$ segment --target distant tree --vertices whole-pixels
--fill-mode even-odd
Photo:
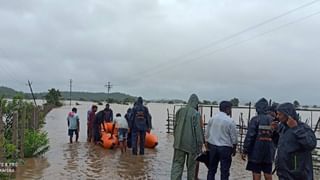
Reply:
[[[60,101],[61,97],[62,97],[60,92],[57,88],[57,90],[54,88],[47,90],[49,91],[47,95],[45,97],[47,104],[51,104],[57,106],[62,106],[62,103]]]
[[[246,104],[245,102],[245,106],[250,106],[251,102],[247,102]]]
[[[304,105],[301,107],[305,108],[309,108],[309,105]]]
[[[118,100],[114,98],[107,98],[106,101],[107,103],[114,104],[123,104],[123,101]]]
[[[318,106],[316,105],[311,106],[314,108],[318,108]]]
[[[134,103],[135,102],[135,98],[131,97],[128,97],[124,99],[123,102],[123,103],[127,104],[128,103]]]
[[[203,104],[208,105],[212,104],[211,103],[211,102],[207,100],[203,100]]]
[[[296,99],[293,103],[295,107],[300,107],[300,104]]]
[[[212,101],[212,103],[210,104],[214,105],[218,105],[218,102],[216,101]]]
[[[79,98],[80,101],[88,101],[84,98]]]
[[[234,98],[229,101],[232,103],[232,106],[237,107],[239,106],[239,99],[238,98]]]

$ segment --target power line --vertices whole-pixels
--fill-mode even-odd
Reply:
[[[320,11],[317,11],[317,12],[310,14],[306,16],[302,17],[290,22],[279,26],[264,32],[248,38],[231,44],[227,46],[220,48],[205,54],[199,56],[194,58],[188,59],[182,62],[178,62],[168,68],[164,69],[161,69],[152,73],[145,77],[143,78],[146,79],[147,79],[151,77],[156,74],[158,74],[167,70],[175,68],[178,65],[184,63],[188,63],[197,61],[202,60],[199,58],[201,58],[218,53],[219,52],[233,47],[247,42],[253,40],[257,38],[268,34],[278,30],[296,23],[300,22],[304,20],[320,14]]]
[[[245,28],[244,29],[240,31],[230,35],[214,41],[204,46],[193,50],[177,57],[173,58],[171,58],[154,66],[148,70],[135,74],[131,77],[136,77],[147,74],[150,72],[154,71],[156,69],[163,68],[163,66],[172,62],[173,61],[177,61],[189,56],[200,51],[202,51],[211,47],[222,43],[230,40],[240,35],[258,28],[274,21],[293,13],[299,10],[307,7],[319,2],[320,0],[315,0],[301,5],[297,7],[285,12],[273,17],[249,27]]]

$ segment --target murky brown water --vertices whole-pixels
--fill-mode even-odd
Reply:
[[[156,149],[146,149],[145,156],[132,156],[130,151],[122,155],[119,149],[113,150],[108,150],[101,147],[90,144],[86,142],[86,112],[92,104],[84,103],[77,107],[81,120],[80,139],[80,143],[68,144],[66,115],[70,110],[70,106],[65,106],[59,109],[55,109],[47,115],[45,129],[48,133],[50,140],[50,150],[43,157],[27,159],[25,161],[25,165],[19,167],[16,174],[18,179],[62,179],[66,180],[71,179],[125,179],[170,179],[170,172],[173,153],[173,136],[166,134],[166,128],[167,108],[172,109],[173,105],[161,104],[147,104],[153,117],[154,132],[159,138],[159,144]],[[233,160],[231,171],[231,179],[251,179],[250,172],[245,171],[245,163],[237,155]],[[115,113],[118,112],[124,114],[129,106],[117,105],[112,105],[111,107]],[[207,170],[205,166],[201,165],[199,175],[200,179],[206,179]],[[184,173],[184,180],[186,177],[186,173]]]

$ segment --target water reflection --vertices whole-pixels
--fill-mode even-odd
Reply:
[[[50,165],[46,157],[39,157],[37,158],[28,158],[24,159],[24,163],[22,165],[18,166],[16,173],[16,178],[17,180],[32,179],[44,179],[44,169],[45,169],[51,166]]]

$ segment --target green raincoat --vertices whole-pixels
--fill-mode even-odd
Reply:
[[[190,180],[195,178],[195,172],[196,162],[195,158],[201,151],[202,146],[204,142],[203,141],[203,132],[201,127],[200,114],[196,109],[199,103],[198,97],[194,94],[192,94],[188,102],[187,106],[180,109],[178,111],[176,114],[176,119],[174,127],[174,155],[171,173],[171,180],[181,180],[185,161],[187,157],[187,171],[188,175],[187,175]]]

